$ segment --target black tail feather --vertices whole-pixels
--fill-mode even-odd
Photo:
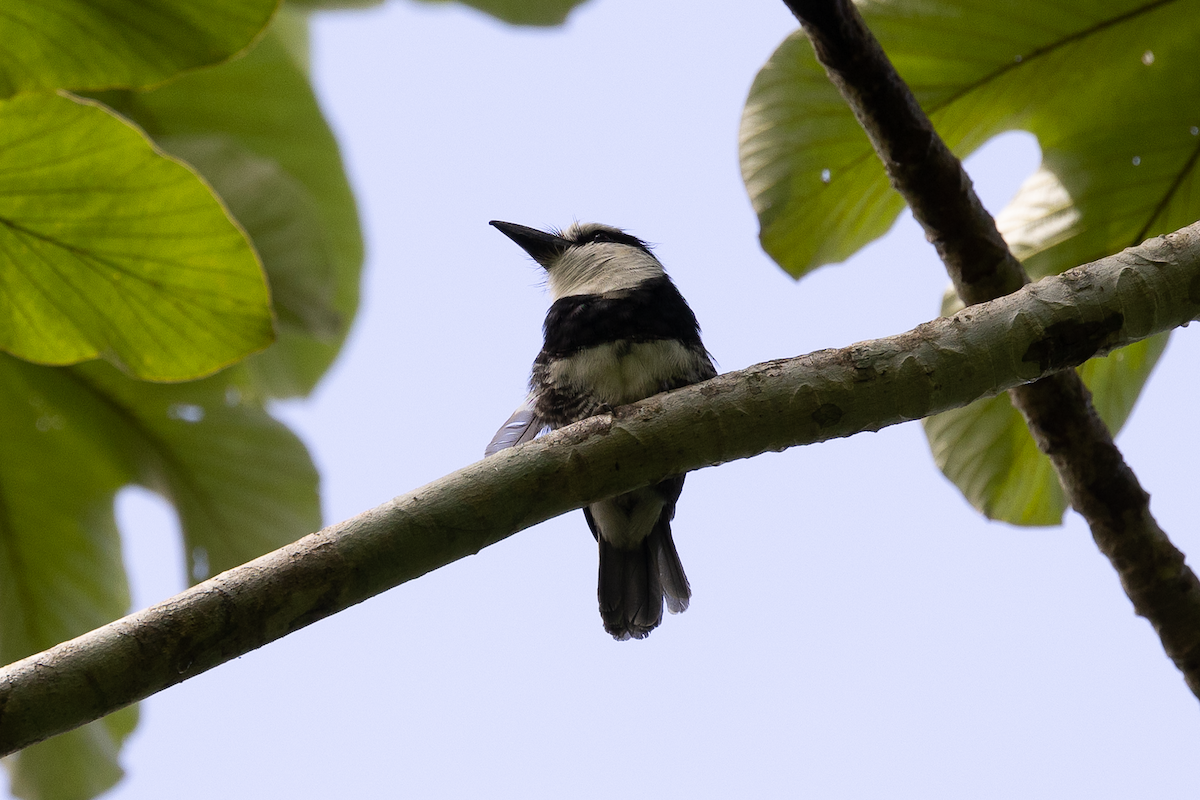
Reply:
[[[602,538],[598,539],[600,558],[598,588],[599,607],[605,630],[618,640],[645,638],[662,621],[664,595],[669,612],[678,613],[687,609],[690,596],[690,589],[671,536],[668,519],[665,514],[649,535],[633,549],[619,548]]]
[[[662,592],[665,598],[668,611],[674,615],[687,610],[691,595],[690,586],[675,546],[668,522],[664,518],[654,529],[646,541],[650,551],[654,569],[658,574]]]

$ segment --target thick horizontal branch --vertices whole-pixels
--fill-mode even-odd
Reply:
[[[468,555],[546,519],[686,470],[881,428],[955,408],[1200,317],[1200,224],[1026,288],[1001,300],[972,307],[897,336],[763,364],[597,416],[476,463],[392,501],[213,578],[166,601],[0,670],[0,755],[103,716],[409,580]]]
[[[964,168],[941,139],[850,0],[784,0],[800,20],[820,62],[861,123],[897,191],[903,196],[941,257],[960,297],[968,305],[1003,296],[1029,280],[975,193]],[[1157,523],[1149,510],[1149,497],[1126,462],[1092,404],[1090,393],[1075,372],[1063,372],[1010,390],[1012,405],[1021,412],[1038,447],[1050,457],[1071,506],[1084,517],[1100,550],[1109,558],[1137,612],[1151,621],[1167,653],[1181,671],[1193,693],[1200,697],[1200,629],[1194,611],[1200,603],[1200,582]]]

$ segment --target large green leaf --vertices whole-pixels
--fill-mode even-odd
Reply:
[[[844,260],[867,243],[884,234],[905,205],[899,195],[889,189],[884,171],[859,124],[816,60],[807,38],[799,31],[784,41],[757,75],[743,113],[739,152],[743,177],[760,224],[760,238],[765,251],[796,278],[825,263]]]
[[[537,26],[552,26],[562,24],[572,9],[586,0],[458,0],[461,4],[473,7],[510,24]],[[295,7],[311,9],[324,8],[357,8],[380,4],[383,0],[289,0],[289,4]],[[445,4],[453,0],[423,0],[423,2]]]
[[[1200,75],[1194,64],[1195,43],[1200,37],[1200,1],[1074,0],[1052,4],[1022,0],[1000,4],[980,0],[899,0],[863,3],[865,19],[947,143],[961,158],[1001,131],[1024,128],[1038,135],[1046,167],[1058,176],[1083,215],[1083,225],[1095,239],[1093,258],[1194,220],[1197,139]],[[863,133],[818,64],[804,34],[798,31],[784,42],[755,79],[740,129],[743,177],[759,217],[763,247],[794,276],[853,253],[886,230],[902,207]]]
[[[39,363],[64,364],[103,356],[141,379],[180,380],[210,373],[268,345],[274,336],[268,294],[261,266],[244,235],[206,185],[186,166],[164,156],[137,130],[94,102],[35,92],[0,102],[0,259],[0,349]]]
[[[183,384],[156,384],[133,381],[101,361],[68,368],[45,367],[0,355],[0,495],[0,657],[7,663],[82,633],[127,612],[129,599],[112,510],[113,494],[132,481],[162,493],[176,505],[185,537],[191,578],[197,580],[260,555],[321,526],[316,473],[301,442],[245,395],[232,370],[202,381]],[[121,742],[133,726],[136,712],[130,710],[27,749],[6,761],[15,789],[22,797],[85,798],[114,783],[121,775],[115,759]]]
[[[209,379],[181,384],[149,384],[129,380],[102,363],[88,363],[71,369],[81,391],[119,410],[125,423],[122,438],[126,453],[138,466],[137,482],[160,493],[174,504],[183,530],[190,578],[196,581],[238,565],[321,527],[317,473],[303,444],[283,424],[272,418],[246,390],[243,373],[231,370]]]
[[[988,517],[1018,525],[1041,526],[1060,524],[1068,503],[1049,458],[1037,448],[1021,415],[1012,405],[1006,393],[922,420],[936,465],[963,493],[967,500]],[[1110,431],[1119,431],[1127,421],[1143,387],[1166,346],[1170,333],[1164,333],[1087,362],[1077,370],[1093,396],[1093,404]],[[1033,207],[1015,202],[997,220],[1002,231],[1021,230],[1008,241],[1018,257],[1058,243],[1063,233],[1078,220],[1078,213],[1071,205],[1061,206],[1061,195],[1056,188]],[[948,317],[964,307],[951,286],[943,297],[942,314]],[[1029,186],[1046,183],[1046,173],[1040,172],[1027,182],[1019,197],[1030,198]],[[1039,223],[1028,222],[1035,215]]]
[[[925,419],[923,423],[937,467],[961,490],[967,500],[988,517],[1020,525],[1059,525],[1067,504],[1056,473],[1048,457],[1037,448],[1020,413],[1011,404],[1006,393]],[[1078,371],[1092,392],[1097,411],[1111,430],[1119,430],[1129,416],[1141,387],[1166,346],[1167,336],[1160,335],[1124,348],[1102,358],[1090,360]]]
[[[1200,72],[1194,65],[1194,45],[1200,36],[1200,0],[1149,2],[1075,0],[1057,3],[906,0],[863,4],[864,16],[944,139],[961,158],[1004,129],[1034,131],[1043,149],[1043,165],[996,220],[1007,241],[1035,278],[1058,273],[1199,218]],[[887,230],[902,206],[860,129],[817,63],[806,38],[799,33],[786,40],[756,79],[743,119],[741,152],[744,177],[760,219],[763,248],[797,277],[822,264],[844,258]],[[1054,472],[1032,442],[1022,419],[1003,396],[925,422],[936,461],[973,504],[992,517],[1020,524],[1055,524],[1066,506]],[[1165,336],[1088,363],[1081,371],[1102,416],[1115,432],[1124,422],[1165,344]]]
[[[552,26],[562,24],[572,9],[585,0],[460,0],[464,4],[473,7],[510,24],[541,26]],[[450,0],[424,0],[424,2],[443,3]]]
[[[265,352],[205,380],[174,384],[140,384],[99,361],[62,369],[39,366],[0,356],[0,383],[15,387],[0,408],[25,403],[32,411],[6,419],[21,435],[0,435],[0,464],[20,465],[21,485],[8,486],[0,470],[0,498],[19,493],[24,515],[0,530],[0,652],[8,661],[83,632],[126,611],[121,561],[96,557],[89,549],[118,548],[111,518],[112,497],[123,485],[140,482],[173,502],[183,529],[188,576],[195,581],[271,550],[321,526],[316,472],[302,443],[263,410],[265,397],[307,392],[335,356],[355,311],[362,251],[356,211],[334,141],[316,105],[306,77],[306,19],[286,11],[248,56],[146,92],[107,92],[97,95],[153,135],[156,145],[196,167],[252,239],[270,281],[280,339]],[[15,791],[25,797],[80,798],[93,795],[120,778],[116,753],[137,718],[132,709],[36,746],[7,761]],[[59,584],[42,584],[36,565],[61,576]],[[80,502],[60,503],[59,492]],[[38,450],[43,438],[56,445]]]
[[[135,727],[138,716],[137,706],[131,706],[120,710],[100,720],[36,744],[9,758],[6,763],[10,773],[12,794],[25,800],[86,800],[112,787],[124,774],[116,760],[122,742]]]
[[[64,88],[76,90],[147,86],[166,80],[182,71],[220,62],[247,47],[265,26],[279,0],[30,0],[13,0],[5,4],[0,23],[0,99],[22,91]]]
[[[287,5],[293,9],[302,9],[308,11],[330,9],[353,9],[370,7],[382,4],[385,0],[287,0]]]
[[[306,17],[284,9],[255,49],[244,57],[218,67],[190,74],[161,88],[143,92],[108,92],[95,96],[142,126],[163,148],[194,165],[215,188],[253,240],[269,275],[279,322],[277,344],[245,362],[259,394],[278,397],[307,394],[323,374],[339,350],[357,308],[359,279],[363,253],[357,211],[336,143],[313,95],[302,56],[306,49]]]
[[[0,441],[4,450],[0,460],[0,656],[5,664],[96,627],[125,612],[130,601],[111,507],[112,491],[133,474],[132,463],[122,455],[115,437],[121,420],[106,406],[93,404],[76,392],[69,371],[32,365],[0,355]],[[115,753],[131,726],[128,714],[92,724],[71,734],[34,746],[7,760],[14,792],[23,797],[84,798],[108,787],[121,776]]]
[[[337,287],[337,263],[322,225],[321,210],[311,192],[272,159],[257,155],[222,133],[205,136],[163,136],[157,141],[167,150],[191,164],[205,176],[249,235],[269,274],[272,303],[277,316],[277,329],[286,328],[327,341],[344,334],[346,315],[335,306]]]

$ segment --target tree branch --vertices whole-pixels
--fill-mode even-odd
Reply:
[[[944,262],[960,297],[969,305],[1005,295],[1029,280],[980,202],[960,162],[945,145],[850,0],[785,0],[804,28],[822,65],[856,115],[884,164],[892,184],[906,200]],[[1063,371],[1039,382],[1010,389],[1011,402],[1023,415],[1039,448],[1050,457],[1072,507],[1084,517],[1100,550],[1110,559],[1137,613],[1151,621],[1167,653],[1181,671],[1194,694],[1200,695],[1200,582],[1150,514],[1148,493],[1141,487],[1091,403],[1091,394],[1074,371]]]
[[[0,670],[0,756],[98,718],[450,562],[476,552],[540,521],[687,470],[881,428],[951,409],[1200,317],[1200,223],[1026,288],[1015,294],[922,325],[901,335],[756,366],[594,417],[488,458],[379,507],[211,579],[168,600]],[[1186,611],[1200,621],[1200,603]]]

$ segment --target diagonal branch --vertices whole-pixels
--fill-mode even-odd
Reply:
[[[894,186],[906,200],[947,267],[959,296],[969,305],[1006,295],[1029,280],[980,202],[961,164],[945,145],[850,0],[784,0],[802,24],[822,65],[865,129]],[[1194,693],[1200,698],[1200,582],[1149,512],[1149,497],[1113,442],[1112,436],[1091,405],[1091,394],[1072,369],[1009,391],[1014,406],[1023,414],[1040,449],[1050,457],[1072,506],[1085,518],[1101,551],[1109,558],[1137,612],[1152,623],[1169,655]]]
[[[762,364],[597,416],[486,459],[385,504],[213,578],[166,601],[0,670],[0,756],[96,719],[448,563],[476,552],[540,521],[684,471],[880,428],[949,410],[1200,317],[1200,228],[1199,224],[1027,287],[1001,300],[975,306],[897,336]],[[1200,603],[1186,610],[1200,619]]]

